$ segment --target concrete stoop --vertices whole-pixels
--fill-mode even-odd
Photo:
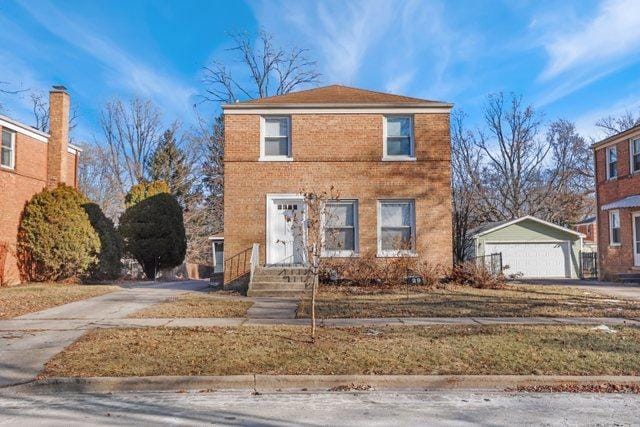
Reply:
[[[40,393],[44,394],[64,392],[99,393],[141,391],[184,391],[193,390],[202,391],[245,390],[255,392],[304,391],[314,392],[323,391],[415,391],[459,390],[497,391],[512,390],[520,387],[541,386],[614,384],[619,385],[640,385],[640,376],[559,376],[545,375],[541,376],[529,375],[271,375],[249,374],[226,376],[169,376],[135,377],[52,378],[37,380],[11,387],[15,391],[35,394]]]
[[[309,279],[306,268],[301,267],[259,267],[255,271],[248,288],[247,295],[253,297],[299,298],[308,294],[307,286]]]

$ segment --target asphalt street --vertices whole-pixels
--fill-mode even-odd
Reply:
[[[306,425],[310,426],[331,425],[357,426],[408,425],[484,425],[503,426],[526,425],[635,425],[640,422],[640,397],[632,394],[507,393],[471,392],[426,392],[420,393],[382,392],[274,393],[254,395],[248,392],[149,392],[102,394],[72,394],[66,393],[51,395],[17,394],[6,389],[0,391],[0,426],[58,426],[81,425],[109,426],[128,425],[261,425],[266,426],[285,425]]]

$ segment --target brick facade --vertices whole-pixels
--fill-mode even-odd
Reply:
[[[4,262],[4,279],[7,283],[12,284],[19,282],[20,278],[15,255],[15,249],[20,216],[25,205],[34,195],[46,187],[48,183],[57,185],[58,182],[63,182],[74,187],[77,181],[77,150],[71,149],[74,153],[69,152],[66,140],[63,144],[58,145],[60,152],[54,153],[60,164],[57,168],[52,162],[48,152],[51,148],[46,134],[37,134],[32,137],[32,130],[26,125],[15,126],[16,122],[12,121],[8,124],[5,120],[6,125],[12,125],[11,131],[15,133],[15,166],[13,170],[0,167],[0,242],[7,246],[9,250]],[[63,181],[60,171],[65,170]],[[0,132],[2,129],[2,121],[0,121]],[[68,124],[66,134],[68,139]],[[53,113],[58,114],[54,109]]]
[[[602,206],[634,195],[640,195],[640,173],[631,173],[630,150],[630,140],[640,137],[640,128],[630,131],[624,132],[595,145],[595,164],[598,216],[597,227],[599,260],[601,277],[607,279],[615,279],[617,274],[630,272],[634,270],[632,222],[632,214],[640,212],[640,207],[619,209],[620,217],[620,245],[610,245],[609,212],[602,210]],[[617,178],[608,180],[606,176],[606,148],[613,145],[617,146]]]
[[[416,161],[383,161],[383,113],[334,113],[329,109],[321,113],[290,114],[293,162],[260,161],[260,114],[225,114],[225,164],[224,215],[225,259],[259,242],[261,249],[260,260],[265,263],[266,217],[266,194],[296,194],[302,191],[323,191],[335,186],[341,199],[358,199],[359,237],[359,253],[375,253],[377,246],[377,199],[415,199],[416,233],[416,251],[419,257],[444,266],[450,266],[452,261],[450,133],[449,113],[426,113],[412,114],[413,120]]]

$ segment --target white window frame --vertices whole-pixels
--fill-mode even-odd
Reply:
[[[609,246],[620,246],[621,244],[620,238],[621,236],[620,232],[621,228],[621,221],[620,214],[619,210],[610,210],[609,213]],[[617,217],[618,225],[617,230],[618,228],[618,241],[616,242],[613,241],[613,217],[615,216]]]
[[[610,180],[617,179],[618,175],[618,152],[616,144],[605,148],[606,174],[606,180]],[[610,165],[611,164],[610,157],[611,150],[614,150],[616,154],[616,174],[613,176],[611,176]]]
[[[630,156],[630,171],[632,174],[640,172],[640,168],[636,169],[634,167],[634,155],[639,155],[640,157],[640,152],[634,154],[634,147],[636,142],[640,142],[640,138],[635,138],[630,140],[629,150]]]
[[[1,128],[0,137],[1,138],[5,132],[11,135],[11,148],[10,165],[6,165],[2,164],[0,159],[0,168],[11,170],[15,169],[16,145],[16,132],[3,127]],[[1,145],[2,140],[0,139],[0,151],[2,148],[2,143]],[[1,155],[0,158],[1,160]]]
[[[416,249],[416,210],[415,199],[379,199],[377,202],[377,257],[405,257],[410,256],[412,257],[417,256]],[[412,249],[408,250],[382,250],[382,220],[381,215],[382,205],[386,203],[407,203],[407,202],[411,204],[410,215],[411,213],[411,233]]]
[[[383,154],[382,161],[416,161],[415,152],[414,125],[414,119],[413,115],[392,114],[394,115],[383,115]],[[388,155],[387,152],[388,147],[387,144],[388,135],[387,134],[387,120],[390,118],[408,118],[410,121],[410,155]]]
[[[321,222],[322,220],[322,233],[321,237],[322,247],[321,256],[326,257],[354,257],[359,255],[359,203],[357,199],[341,199],[328,201],[325,203],[334,204],[348,204],[353,205],[353,210],[354,216],[353,220],[354,224],[353,226],[354,232],[354,250],[329,250],[325,249],[325,233],[326,221],[325,210],[323,208]]]
[[[291,136],[292,132],[291,127],[291,116],[273,115],[266,115],[260,117],[260,156],[259,161],[293,161],[292,146],[292,140]],[[287,120],[287,127],[288,133],[287,137],[288,143],[288,155],[277,155],[277,156],[265,154],[266,123],[266,119],[283,119]]]

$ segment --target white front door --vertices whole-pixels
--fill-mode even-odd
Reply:
[[[640,212],[633,213],[632,219],[633,221],[633,243],[634,265],[640,268]]]
[[[267,264],[304,264],[304,201],[300,198],[270,197],[267,201]]]

